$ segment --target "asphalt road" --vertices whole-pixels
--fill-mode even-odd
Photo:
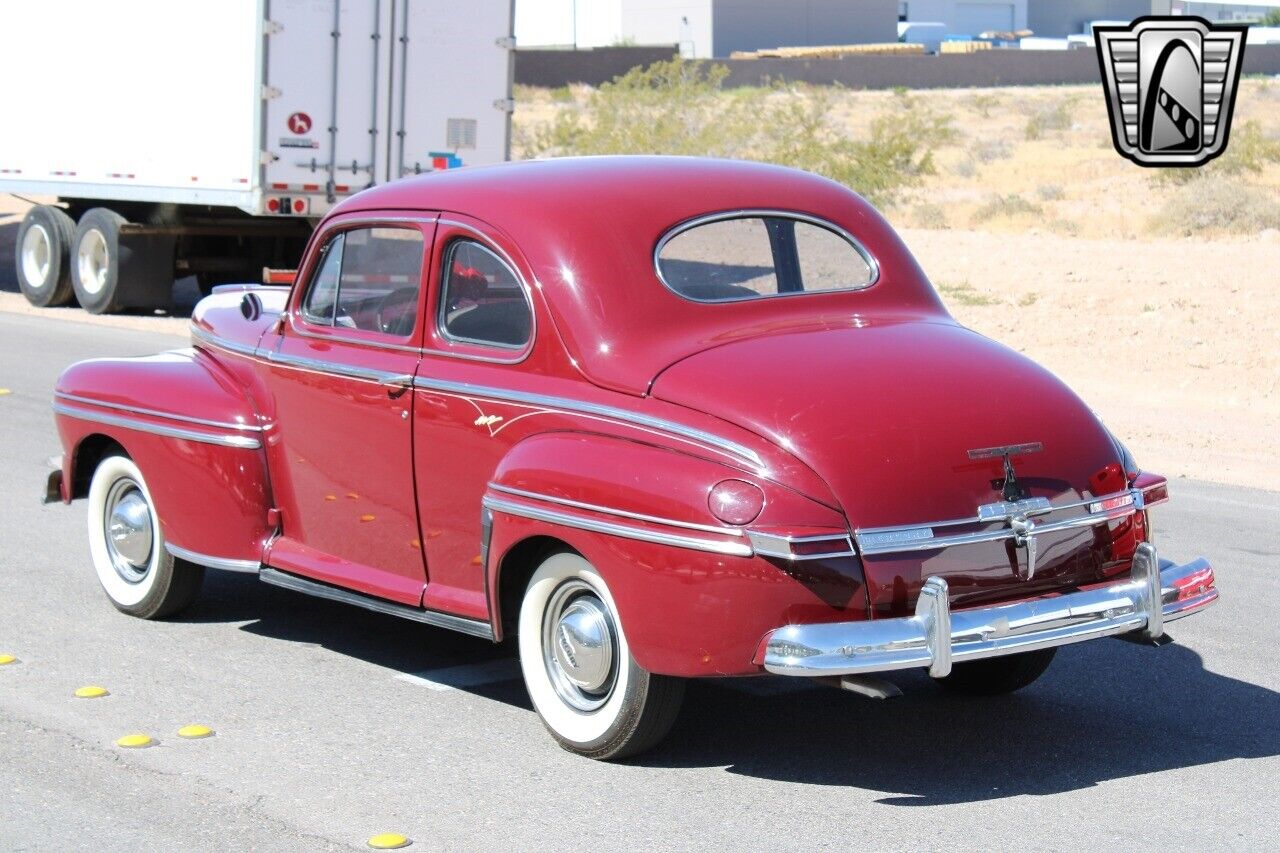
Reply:
[[[118,614],[103,597],[88,561],[83,507],[38,504],[48,456],[60,452],[48,403],[59,369],[82,357],[148,353],[185,344],[180,338],[0,313],[0,404],[0,651],[20,659],[0,669],[0,850],[360,850],[375,832],[403,832],[418,849],[853,848],[898,849],[1276,848],[1280,755],[1280,494],[1177,480],[1172,503],[1155,511],[1157,545],[1168,556],[1208,555],[1217,568],[1223,598],[1216,608],[1170,627],[1178,643],[1159,650],[1108,640],[1065,648],[1043,680],[1021,694],[996,700],[950,699],[917,674],[897,677],[906,695],[884,703],[774,678],[694,683],[673,734],[660,750],[626,766],[592,763],[559,750],[530,709],[510,651],[473,639],[269,587],[250,576],[209,572],[202,600],[176,620],[152,624]],[[116,737],[147,732],[159,745],[141,751],[117,748]],[[189,722],[212,726],[217,736],[186,742],[175,731]],[[106,699],[74,699],[72,690],[88,683],[107,687]]]

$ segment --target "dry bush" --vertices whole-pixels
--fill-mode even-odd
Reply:
[[[1061,200],[1064,196],[1064,192],[1061,186],[1050,184],[1045,185],[1041,185],[1036,188],[1036,196],[1041,201],[1048,202]]]
[[[930,202],[922,202],[911,206],[909,213],[908,222],[912,227],[936,230],[942,230],[950,228],[946,210],[942,205]]]
[[[1073,120],[1072,112],[1075,105],[1075,98],[1062,98],[1035,110],[1029,118],[1024,131],[1025,138],[1032,141],[1042,139],[1054,132],[1066,130],[1072,126]]]
[[[1150,219],[1149,228],[1153,233],[1184,236],[1200,235],[1205,232],[1221,232],[1237,234],[1253,234],[1269,228],[1280,228],[1280,198],[1274,189],[1245,184],[1236,179],[1209,175],[1186,183],[1178,188],[1157,214]]]
[[[891,204],[902,189],[918,185],[923,176],[935,174],[933,151],[955,135],[949,119],[915,103],[907,96],[897,98],[892,112],[872,117],[862,138],[850,139],[831,113],[840,88],[776,84],[771,87],[727,91],[722,88],[729,69],[720,65],[673,60],[635,69],[592,92],[581,109],[565,109],[523,143],[529,156],[612,154],[669,154],[727,157],[777,163],[816,172],[851,187],[878,205]]]
[[[1010,218],[1026,215],[1040,215],[1043,211],[1041,206],[1025,199],[1015,193],[994,196],[974,211],[972,218],[974,223],[984,222],[1000,217],[1006,217]]]

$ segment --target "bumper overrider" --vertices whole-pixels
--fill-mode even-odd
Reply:
[[[1112,585],[994,606],[951,611],[946,581],[932,576],[923,585],[913,617],[877,619],[856,622],[791,625],[776,629],[765,637],[756,662],[774,674],[817,677],[865,674],[911,668],[926,668],[935,679],[947,676],[955,663],[1031,651],[1110,636],[1127,635],[1157,644],[1164,636],[1164,623],[1198,612],[1218,600],[1213,567],[1202,557],[1182,565],[1160,560],[1153,545],[1144,542],[1138,546],[1129,579]]]

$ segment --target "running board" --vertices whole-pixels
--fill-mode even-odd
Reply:
[[[321,598],[353,605],[377,612],[443,628],[494,641],[492,626],[488,623],[444,613],[416,608],[312,580],[264,566],[259,572],[260,579],[269,584]]]

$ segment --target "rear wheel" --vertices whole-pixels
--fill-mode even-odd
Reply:
[[[70,266],[76,299],[84,309],[94,314],[113,313],[132,308],[165,308],[171,305],[174,274],[174,237],[149,233],[134,233],[123,237],[120,230],[128,221],[120,214],[105,208],[94,208],[85,212],[77,225],[71,249]]]
[[[15,250],[15,267],[20,288],[27,301],[38,307],[50,307],[68,304],[74,296],[68,259],[69,249],[73,241],[75,223],[62,209],[47,205],[39,205],[29,209],[20,225]]]
[[[655,746],[671,729],[683,698],[684,682],[677,678],[653,674],[639,666],[631,656],[613,600],[602,578],[584,558],[568,551],[547,556],[528,583],[520,611],[518,633],[521,667],[533,704],[550,732],[565,749],[583,756],[605,760],[626,758]]]
[[[983,659],[954,665],[950,675],[935,681],[939,686],[949,691],[968,695],[991,696],[1010,693],[1032,684],[1046,671],[1055,656],[1057,648],[1051,648],[1011,655]]]
[[[140,469],[127,456],[113,455],[102,460],[93,474],[88,497],[88,528],[91,556],[101,585],[114,606],[123,612],[145,619],[158,619],[177,613],[195,600],[202,584],[204,568],[172,557],[165,548],[163,535],[151,497]]]

